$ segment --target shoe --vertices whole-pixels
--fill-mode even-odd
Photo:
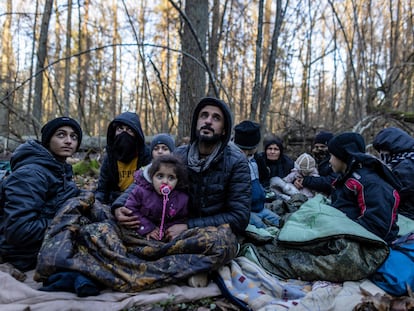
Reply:
[[[208,283],[208,274],[206,273],[200,273],[190,277],[188,280],[188,285],[191,287],[206,287]]]

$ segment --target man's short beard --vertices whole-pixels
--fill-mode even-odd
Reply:
[[[215,134],[211,135],[213,136],[207,136],[199,133],[201,132],[199,130],[197,133],[197,136],[200,142],[211,145],[213,145],[217,143],[221,140],[221,135]]]

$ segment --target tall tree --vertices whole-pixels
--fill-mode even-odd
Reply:
[[[70,71],[71,63],[71,57],[70,59],[71,51],[71,47],[72,25],[72,0],[68,0],[68,9],[67,16],[66,35],[65,58],[65,67],[64,100],[64,115],[69,116],[70,98],[70,81],[71,69]]]
[[[40,127],[42,114],[42,105],[43,85],[44,67],[47,54],[47,43],[49,26],[53,5],[53,0],[46,0],[45,3],[42,20],[38,47],[37,52],[37,62],[35,74],[36,74],[35,87],[35,91],[33,107],[33,114],[34,128],[37,129]]]
[[[9,106],[11,102],[11,98],[10,94],[11,90],[13,84],[11,78],[11,73],[15,71],[13,64],[12,41],[11,33],[12,15],[12,0],[7,0],[7,12],[9,12],[6,17],[3,27],[3,31],[1,37],[1,44],[2,42],[0,53],[1,57],[0,66],[0,98],[6,98],[5,101],[0,104],[0,135],[8,137],[9,131]]]
[[[206,68],[199,65],[203,63],[205,51],[208,22],[208,0],[194,0],[186,3],[184,18],[184,31],[182,37],[182,48],[183,54],[182,59],[180,92],[179,107],[179,118],[181,121],[178,125],[178,138],[190,135],[191,121],[192,111],[197,103],[206,93]]]

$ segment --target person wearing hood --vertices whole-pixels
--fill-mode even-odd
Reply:
[[[363,138],[360,134],[352,132],[345,132],[335,136],[328,142],[328,149],[331,155],[330,161],[333,171],[339,174],[333,184],[334,190],[331,196],[332,205],[346,214],[349,218],[353,220],[388,243],[392,243],[398,235],[397,214],[400,198],[399,191],[401,184],[388,167],[376,158],[365,153],[365,142]]]
[[[165,231],[166,240],[172,240],[189,229],[194,229],[198,227],[218,227],[222,225],[228,225],[233,233],[239,236],[243,234],[249,222],[251,197],[250,171],[247,159],[234,144],[230,143],[232,127],[232,119],[231,112],[226,104],[217,98],[205,97],[196,106],[192,116],[190,143],[176,148],[174,154],[178,155],[187,167],[189,175],[189,186],[188,219],[186,223],[174,224]],[[117,206],[112,206],[114,215],[120,224],[130,228],[138,228],[140,224],[136,217],[131,215],[131,211],[126,212],[126,207],[119,201]],[[191,276],[188,281],[189,285],[195,287],[207,286],[208,278],[207,273]],[[235,245],[228,245],[228,251],[232,252],[238,249],[236,236],[234,236]]]
[[[414,219],[414,142],[414,138],[400,128],[391,127],[381,130],[376,136],[373,142],[373,146],[379,153],[381,158],[401,182],[403,187],[400,192],[401,200],[399,208],[399,213],[411,219]]]
[[[273,135],[266,138],[263,143],[264,151],[257,154],[255,158],[258,166],[259,173],[259,177],[260,181],[264,188],[268,188],[270,185],[270,179],[273,177],[278,177],[283,178],[287,176],[291,171],[294,167],[294,161],[286,155],[284,153],[284,148],[282,139]]]
[[[79,148],[82,140],[82,131],[80,125],[74,119],[67,117],[59,117],[48,122],[41,128],[41,142],[34,140],[30,140],[20,145],[13,154],[10,161],[12,173],[2,182],[0,224],[0,261],[10,263],[21,271],[27,271],[35,268],[37,256],[47,229],[59,208],[70,198],[79,196],[80,192],[73,180],[72,166],[65,162],[67,158],[72,156]]]
[[[98,186],[95,193],[95,198],[102,203],[106,204],[110,204],[133,183],[133,175],[136,170],[150,163],[151,159],[149,148],[145,143],[145,138],[138,115],[131,112],[124,112],[113,119],[110,123],[107,130],[107,140],[106,153],[100,170],[100,174],[98,182]]]
[[[251,191],[249,166],[246,158],[234,144],[229,144],[232,130],[232,117],[228,106],[221,100],[211,97],[206,97],[199,102],[193,113],[191,128],[190,144],[178,147],[174,150],[174,154],[180,155],[189,170],[189,218],[186,224],[175,225],[170,227],[166,232],[166,237],[173,239],[181,233],[190,228],[198,227],[217,226],[224,224],[229,224],[233,232],[239,235],[243,233],[249,221],[250,213],[250,195]],[[138,227],[139,223],[124,206],[125,200],[117,200],[112,206],[113,213],[120,224],[131,228]]]

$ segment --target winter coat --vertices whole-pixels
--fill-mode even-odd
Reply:
[[[20,270],[26,271],[35,267],[37,255],[42,243],[46,230],[54,217],[57,211],[68,199],[79,195],[80,191],[72,179],[73,174],[71,165],[57,161],[51,153],[37,141],[31,140],[17,147],[11,159],[12,174],[8,176],[2,184],[3,188],[2,193],[4,200],[0,215],[0,255],[5,262],[10,262]]]
[[[265,152],[258,153],[255,157],[258,166],[259,174],[259,178],[262,185],[266,188],[270,186],[270,179],[273,177],[278,177],[283,178],[289,174],[294,167],[294,161],[290,158],[287,155],[283,154],[283,149],[281,148],[280,158],[276,161],[271,161],[267,159]]]
[[[140,221],[140,225],[137,231],[140,235],[145,235],[153,231],[156,227],[160,228],[163,210],[163,197],[156,192],[151,182],[145,180],[142,169],[134,174],[134,180],[137,186],[131,191],[125,205],[128,208],[133,211],[133,215],[138,216]],[[175,224],[187,222],[188,208],[188,194],[178,190],[172,190],[168,197],[165,216],[164,229],[166,229]]]
[[[190,155],[191,146],[198,144],[196,130],[198,115],[201,109],[205,106],[206,102],[212,102],[222,110],[225,118],[225,134],[222,139],[220,147],[214,158],[197,172],[189,166],[189,182],[190,186],[189,191],[190,196],[188,228],[198,227],[215,226],[228,223],[232,229],[237,234],[241,234],[249,223],[251,196],[250,172],[246,156],[241,153],[239,148],[234,145],[229,143],[232,130],[232,122],[231,113],[228,107],[221,101],[214,98],[206,98],[201,101],[194,111],[192,120],[190,140],[190,145],[186,146],[181,146],[175,149],[174,153],[180,155],[187,166]]]
[[[349,164],[347,173],[339,176],[333,183],[334,189],[331,197],[332,205],[345,213],[348,217],[356,222],[388,243],[392,242],[398,236],[397,216],[397,212],[400,199],[398,192],[400,185],[398,181],[389,169],[383,165],[380,161],[366,154],[360,154],[364,156],[359,159],[357,154],[352,162]]]
[[[148,146],[145,143],[145,137],[141,127],[141,124],[137,114],[130,112],[124,112],[114,118],[108,126],[107,135],[107,142],[106,151],[100,171],[98,186],[95,195],[96,199],[103,203],[109,204],[113,202],[121,193],[118,185],[119,181],[119,173],[116,159],[113,152],[113,146],[115,139],[115,129],[113,125],[115,123],[121,123],[130,127],[136,134],[138,149],[139,150],[138,155],[137,169],[151,162],[151,153]]]
[[[374,148],[379,151],[382,150],[390,152],[390,156],[386,161],[386,163],[402,184],[402,188],[400,191],[401,201],[399,209],[399,213],[414,220],[414,138],[404,131],[398,128],[387,128],[380,131],[373,141]]]

